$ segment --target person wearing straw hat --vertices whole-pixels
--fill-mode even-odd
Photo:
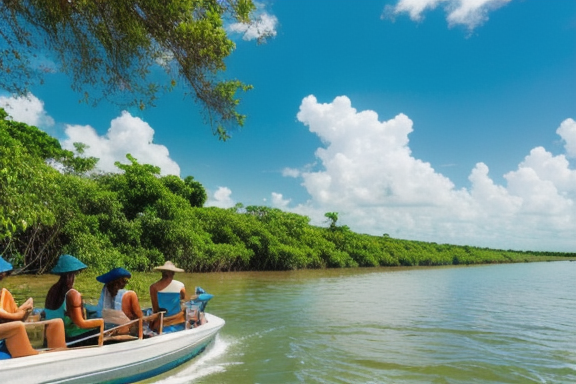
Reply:
[[[52,286],[48,292],[45,303],[45,313],[47,319],[56,318],[61,318],[64,322],[66,338],[66,342],[75,346],[94,345],[98,343],[98,337],[88,337],[102,333],[104,325],[103,319],[85,319],[81,294],[74,288],[75,276],[88,266],[76,258],[70,255],[61,255],[51,273],[60,276],[59,280]]]
[[[131,277],[131,273],[122,267],[117,267],[102,275],[96,277],[96,280],[104,284],[97,307],[97,316],[101,318],[103,309],[121,310],[127,316],[129,320],[134,320],[143,317],[143,315],[137,295],[134,291],[124,289]]]
[[[180,316],[182,321],[181,323],[164,328],[164,332],[170,332],[185,329],[185,322],[184,312],[181,303],[185,299],[186,295],[185,285],[181,282],[174,279],[175,272],[184,272],[184,270],[175,266],[171,261],[166,261],[164,265],[153,268],[163,273],[161,279],[150,286],[150,294],[153,312],[156,313],[161,311],[165,311],[165,317],[174,321],[180,321]]]
[[[181,311],[181,300],[185,300],[186,294],[185,285],[181,282],[174,279],[175,272],[184,272],[184,270],[175,266],[171,261],[166,261],[164,265],[156,267],[153,269],[161,271],[162,275],[161,279],[150,286],[150,294],[153,311],[158,313],[161,309],[166,311],[166,316],[171,316],[176,314]]]
[[[33,306],[33,301],[30,297],[22,306],[17,306],[10,292],[3,287],[0,294],[0,359],[12,357],[19,357],[33,355],[39,353],[31,345],[23,322],[28,316],[32,310]],[[66,348],[64,332],[64,325],[61,319],[55,319],[51,320],[34,323],[46,326],[46,334],[47,344],[49,348]],[[13,269],[12,264],[3,259],[0,254],[0,281],[12,273]]]

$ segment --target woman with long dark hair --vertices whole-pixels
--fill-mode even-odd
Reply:
[[[97,345],[100,339],[94,335],[102,334],[104,323],[102,319],[85,319],[81,294],[73,288],[76,275],[87,266],[76,258],[70,255],[61,255],[56,265],[50,272],[60,276],[59,280],[52,286],[48,292],[45,303],[45,313],[47,319],[58,318],[63,318],[67,343],[72,346],[76,346]]]

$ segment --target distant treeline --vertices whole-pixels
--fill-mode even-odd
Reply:
[[[143,164],[127,154],[130,164],[118,164],[121,173],[98,173],[93,171],[98,159],[83,157],[84,144],[75,143],[79,157],[62,148],[57,140],[35,127],[5,119],[7,114],[0,108],[0,253],[23,272],[44,273],[52,267],[59,254],[67,253],[77,256],[96,272],[117,266],[123,266],[135,271],[147,271],[169,259],[189,271],[285,270],[289,269],[388,266],[407,266],[522,262],[564,257],[576,257],[575,253],[523,252],[410,241],[355,233],[345,226],[337,226],[337,213],[327,212],[328,223],[326,227],[311,226],[307,217],[263,206],[237,206],[230,209],[204,207],[206,192],[202,185],[192,177],[161,176],[159,167]]]

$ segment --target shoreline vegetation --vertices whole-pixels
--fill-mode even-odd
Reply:
[[[312,226],[308,217],[263,206],[244,206],[240,204],[228,209],[204,206],[207,196],[202,184],[191,177],[161,176],[159,167],[140,163],[128,153],[129,164],[116,163],[120,173],[94,172],[98,159],[83,156],[85,144],[75,143],[76,153],[62,149],[58,140],[35,127],[7,119],[6,113],[0,108],[0,253],[13,264],[19,273],[42,274],[50,270],[59,255],[65,253],[74,255],[88,265],[94,273],[101,273],[119,265],[133,271],[147,271],[169,259],[189,272],[280,270],[387,266],[423,266],[504,263],[576,259],[576,253],[502,250],[397,239],[387,235],[377,236],[355,233],[346,226],[337,226],[337,212],[326,212],[328,227]]]

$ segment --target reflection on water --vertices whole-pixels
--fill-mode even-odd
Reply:
[[[199,357],[179,368],[147,382],[174,383],[516,383],[576,383],[576,263],[555,262],[465,267],[445,267],[398,269],[354,269],[342,270],[246,273],[178,274],[190,289],[198,285],[215,295],[207,310],[225,319],[227,323],[212,347]]]

